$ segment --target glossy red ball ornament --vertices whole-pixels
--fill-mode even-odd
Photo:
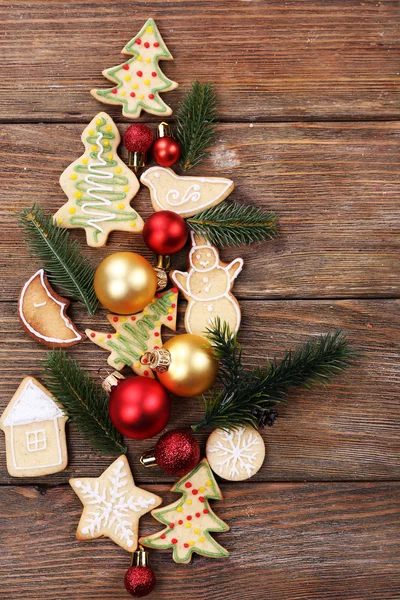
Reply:
[[[165,473],[176,476],[182,476],[194,469],[199,462],[200,458],[200,446],[194,435],[189,430],[181,429],[176,429],[167,432],[162,435],[155,446],[154,455],[157,464]]]
[[[128,151],[132,152],[147,153],[153,143],[154,139],[154,135],[151,129],[146,125],[141,123],[137,123],[128,127],[124,134],[123,141],[125,147]]]
[[[158,255],[164,256],[176,253],[185,246],[189,233],[187,225],[184,219],[178,214],[172,211],[163,210],[155,213],[150,216],[145,223],[143,230],[143,237],[146,244],[150,249]]]
[[[157,139],[153,146],[152,152],[154,160],[162,167],[169,167],[175,164],[179,159],[181,155],[181,151],[179,143],[173,138],[168,136],[164,136]]]
[[[157,381],[144,376],[138,376],[120,380],[111,390],[109,398],[109,412],[112,423],[121,434],[134,439],[145,439],[153,437],[163,430],[169,421],[171,410],[171,400],[164,387]]]
[[[127,571],[124,578],[124,586],[131,596],[138,598],[146,596],[152,591],[155,585],[156,581],[153,571],[150,566],[137,566],[133,567],[130,567]]]

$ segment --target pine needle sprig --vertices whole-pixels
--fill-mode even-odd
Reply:
[[[204,238],[209,242],[220,247],[229,246],[249,245],[256,242],[261,242],[267,239],[272,239],[278,235],[278,220],[277,215],[254,206],[231,202],[225,202],[219,205],[209,208],[187,219],[187,223],[194,233]]]
[[[217,117],[217,101],[215,84],[211,82],[201,83],[197,80],[191,83],[191,88],[184,96],[176,114],[176,136],[181,148],[181,165],[184,170],[188,170],[199,164],[206,154],[206,149],[214,142],[216,133],[215,130],[216,126],[215,121]]]
[[[111,423],[108,410],[108,396],[104,390],[95,384],[88,374],[81,367],[78,362],[61,349],[48,352],[43,362],[45,370],[43,378],[49,391],[53,394],[71,421],[75,423],[82,432],[86,440],[96,448],[108,454],[126,454],[127,448],[123,445],[121,436]]]
[[[37,259],[42,262],[50,281],[58,286],[84,305],[90,315],[94,314],[98,305],[98,301],[94,289],[93,283],[95,271],[88,261],[81,253],[78,241],[69,241],[69,235],[66,229],[58,228],[50,215],[46,215],[36,203],[31,209],[26,209],[20,213],[19,222],[25,235],[25,241]]]
[[[242,354],[235,335],[232,336],[228,326],[217,320],[209,331],[208,336],[220,361],[220,381],[223,389],[215,389],[207,396],[203,397],[205,412],[202,421],[193,427],[194,432],[205,426],[219,427],[228,430],[241,426],[249,425],[257,427],[273,424],[277,416],[276,405],[286,401],[287,394],[292,390],[299,387],[309,388],[317,384],[327,385],[332,377],[351,365],[360,355],[351,347],[340,331],[326,334],[286,352],[280,362],[276,357],[264,366],[247,372],[242,365]],[[232,378],[227,371],[233,373]]]

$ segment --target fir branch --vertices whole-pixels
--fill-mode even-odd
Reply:
[[[249,245],[256,242],[261,242],[268,238],[270,239],[278,235],[277,227],[278,219],[276,215],[254,206],[228,202],[224,202],[220,205],[209,208],[187,219],[186,222],[195,234],[204,238],[211,243],[218,246],[230,246]]]
[[[294,351],[288,349],[279,363],[276,357],[263,368],[258,368],[248,372],[242,368],[241,349],[237,342],[236,336],[231,334],[227,325],[217,320],[213,328],[209,330],[208,336],[220,361],[220,381],[223,387],[212,391],[210,395],[203,397],[205,410],[205,415],[201,422],[191,428],[196,431],[205,426],[219,427],[228,430],[236,427],[248,425],[258,427],[273,424],[277,416],[276,405],[286,401],[287,392],[298,387],[310,387],[316,384],[327,385],[333,375],[337,374],[353,363],[359,354],[350,347],[345,337],[338,331],[324,335],[297,347]]]
[[[108,411],[108,396],[102,388],[97,386],[87,373],[83,370],[77,361],[72,358],[60,348],[47,353],[43,362],[45,370],[43,378],[49,391],[54,395],[71,421],[75,423],[82,432],[85,438],[95,447],[109,454],[126,454],[127,448],[123,445],[121,436],[111,423]]]
[[[176,135],[181,147],[181,165],[184,170],[188,170],[199,164],[206,154],[206,149],[212,144],[215,139],[215,121],[217,117],[217,102],[215,84],[210,82],[201,83],[196,79],[191,85],[191,89],[186,93],[176,114]]]
[[[67,230],[58,228],[54,222],[52,216],[47,215],[36,203],[30,210],[26,209],[20,213],[19,221],[25,236],[25,241],[33,253],[44,265],[50,281],[58,286],[85,305],[90,315],[94,314],[99,304],[93,286],[94,270],[86,258],[81,254],[79,245],[77,241],[70,242]]]

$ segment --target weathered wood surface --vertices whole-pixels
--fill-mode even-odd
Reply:
[[[243,322],[240,338],[245,349],[245,361],[250,366],[261,365],[265,359],[311,337],[340,327],[347,333],[352,343],[365,354],[363,359],[329,386],[293,394],[274,427],[263,430],[267,446],[267,458],[263,467],[254,479],[259,481],[396,479],[400,468],[400,438],[398,424],[398,408],[400,396],[399,348],[398,344],[400,327],[399,301],[342,300],[338,301],[253,301],[242,302]],[[6,406],[21,379],[29,374],[40,378],[40,361],[46,350],[26,335],[15,316],[16,304],[0,303],[2,333],[8,343],[0,349],[0,358],[3,371],[0,395],[0,411]],[[52,485],[67,481],[70,476],[91,476],[94,468],[101,470],[107,467],[111,459],[90,447],[72,425],[69,429],[69,466],[66,471],[34,481]],[[112,369],[105,363],[109,354],[87,340],[69,350],[98,382]],[[202,405],[198,400],[175,398],[170,428],[195,424],[201,419]],[[143,482],[173,481],[155,469],[145,469],[138,463],[141,453],[151,448],[153,441],[132,441],[128,443],[130,461]],[[102,331],[112,331],[102,310],[95,318],[88,318],[85,310],[74,306],[71,315],[82,330],[87,326]],[[0,483],[12,483],[16,481],[7,474],[5,467],[4,441],[0,442]],[[183,300],[179,321],[179,331],[183,332]],[[203,445],[210,430],[206,430],[199,437]],[[172,334],[165,328],[165,339]],[[19,479],[21,485],[30,480]]]
[[[399,567],[400,483],[307,483],[253,483],[249,485],[223,485],[224,501],[212,504],[216,513],[230,524],[232,531],[215,536],[231,553],[229,559],[216,561],[196,556],[190,565],[177,565],[171,561],[170,552],[151,552],[152,564],[159,581],[156,592],[151,596],[160,600],[175,598],[194,598],[198,600],[218,600],[222,598],[258,600],[269,598],[278,600],[398,600],[400,593]],[[13,487],[0,489],[0,538],[6,551],[0,552],[0,597],[5,600],[67,600],[122,600],[128,597],[123,586],[123,576],[129,564],[129,555],[106,539],[87,543],[77,542],[74,538],[81,511],[80,502],[68,485],[47,490]],[[140,532],[144,534],[161,530],[158,524],[147,514],[142,520]],[[156,485],[149,488],[169,502],[177,498],[166,486]]]
[[[235,283],[234,293],[240,298],[394,297],[400,293],[400,197],[399,167],[400,123],[314,124],[295,123],[262,125],[235,124],[220,126],[217,143],[209,159],[192,173],[231,177],[237,185],[230,198],[264,207],[277,213],[281,218],[280,237],[261,246],[224,250],[221,257],[228,259],[240,255],[245,259],[245,269]],[[57,181],[63,169],[80,155],[82,125],[50,125],[4,125],[0,131],[1,146],[7,149],[7,163],[3,180],[3,200],[0,208],[3,221],[2,238],[3,260],[0,266],[0,287],[2,300],[15,299],[26,274],[26,264],[30,262],[29,253],[21,246],[14,213],[36,202],[54,212],[67,200]],[[86,246],[84,232],[71,233],[81,241],[85,251],[96,265],[107,254],[120,249],[136,250],[152,258],[139,235],[111,234],[107,249],[91,250]],[[132,205],[146,218],[152,211],[148,189],[143,186]],[[173,264],[185,268],[186,257],[183,251]]]
[[[108,87],[100,71],[121,62],[120,50],[137,32],[150,15],[157,20],[164,38],[175,60],[162,66],[167,75],[182,84],[178,90],[168,94],[168,102],[176,106],[188,84],[196,78],[215,81],[218,85],[222,118],[226,120],[367,119],[397,119],[400,113],[398,44],[400,8],[397,0],[374,1],[312,0],[268,1],[262,0],[217,2],[210,0],[199,2],[153,0],[141,4],[123,0],[106,3],[99,0],[67,4],[64,0],[36,1],[18,0],[11,5],[3,0],[1,20],[4,24],[3,47],[7,60],[1,61],[0,120],[5,121],[88,121],[100,105],[88,93],[92,87]],[[119,108],[109,108],[111,114],[120,117]]]

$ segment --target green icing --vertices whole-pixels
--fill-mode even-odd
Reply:
[[[74,188],[83,194],[80,198],[75,198],[75,203],[82,210],[81,214],[71,215],[70,220],[71,224],[78,227],[93,227],[93,239],[97,242],[99,234],[103,231],[101,225],[109,220],[114,222],[133,221],[137,218],[137,214],[129,207],[127,210],[119,208],[112,203],[126,201],[127,193],[123,191],[123,187],[129,184],[128,178],[120,174],[112,173],[109,169],[117,166],[118,162],[114,159],[109,159],[107,155],[110,151],[104,144],[104,140],[112,140],[116,137],[112,131],[106,131],[107,120],[102,116],[100,124],[96,124],[96,132],[86,138],[87,143],[98,148],[96,151],[91,151],[89,156],[94,162],[87,165],[77,164],[74,168],[74,172],[81,176],[75,181]],[[110,173],[112,177],[104,176],[105,172]],[[85,177],[90,177],[89,182],[85,181]],[[92,196],[87,192],[90,188]],[[107,189],[108,185],[113,189]]]
[[[112,339],[106,343],[117,355],[115,365],[122,362],[128,366],[132,366],[133,360],[138,361],[143,353],[147,350],[147,343],[150,338],[150,332],[152,332],[161,316],[168,314],[168,309],[171,307],[174,296],[174,292],[170,291],[165,293],[152,304],[145,309],[152,314],[143,315],[134,322],[125,322],[122,326],[124,333],[120,332],[118,338]]]

